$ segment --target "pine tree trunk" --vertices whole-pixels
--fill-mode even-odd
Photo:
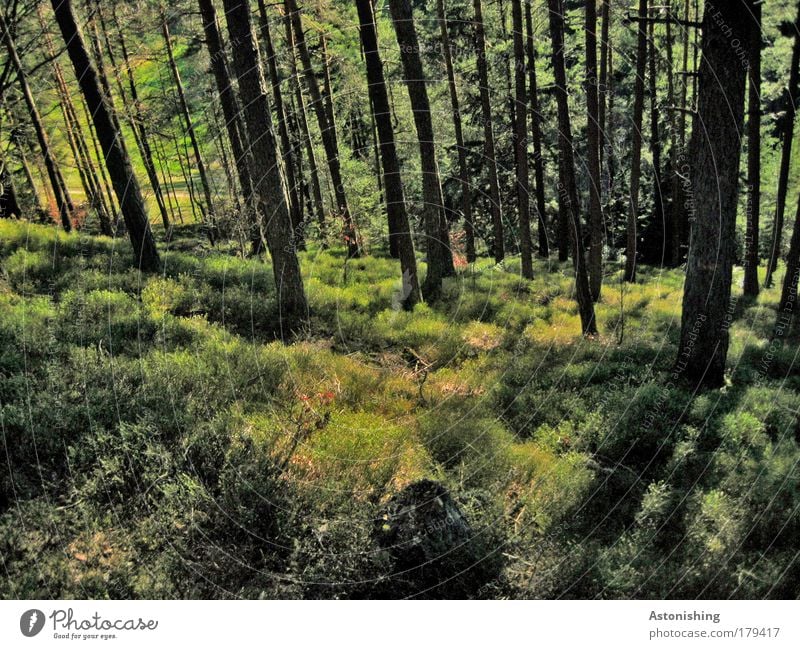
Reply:
[[[91,62],[73,10],[71,0],[52,0],[53,10],[67,48],[74,70],[86,100],[120,206],[133,247],[137,265],[141,270],[156,271],[160,266],[158,254],[138,181],[133,171],[130,160],[122,144],[122,135],[116,127],[104,99],[97,72]]]
[[[585,9],[585,44],[586,74],[585,87],[587,107],[587,158],[589,177],[589,214],[590,242],[588,267],[591,298],[596,302],[600,297],[603,275],[603,250],[604,246],[602,206],[601,201],[600,140],[600,123],[598,89],[597,50],[596,31],[597,27],[596,4],[595,0],[588,0]]]
[[[492,219],[494,239],[493,248],[493,255],[496,262],[500,263],[504,258],[504,230],[502,220],[502,212],[492,119],[491,101],[486,56],[486,47],[481,0],[472,0],[475,14],[474,33],[480,91],[481,109],[484,133],[484,159],[488,166],[489,178],[490,211]]]
[[[54,157],[52,149],[37,106],[16,48],[14,40],[9,30],[4,17],[0,11],[0,30],[7,49],[9,59],[19,82],[21,90],[43,157],[47,173],[54,195],[62,226],[68,233],[72,228],[70,219],[72,202]]]
[[[753,297],[757,296],[759,292],[758,270],[759,260],[760,187],[761,181],[761,46],[762,41],[761,28],[762,5],[756,2],[753,6],[753,14],[749,42],[748,89],[748,113],[747,136],[748,140],[747,175],[747,195],[744,270],[744,294]]]
[[[405,307],[410,308],[420,300],[420,291],[412,236],[406,209],[400,167],[395,144],[394,133],[390,119],[390,110],[383,70],[383,65],[378,48],[377,33],[371,0],[356,0],[358,12],[360,36],[365,58],[369,94],[377,126],[384,182],[390,239],[393,239],[401,265],[403,288],[402,298]]]
[[[792,234],[786,260],[786,273],[783,280],[781,298],[779,303],[773,337],[777,339],[783,338],[791,329],[797,318],[796,309],[798,293],[798,280],[800,276],[800,196],[798,196],[798,202]]]
[[[525,48],[521,0],[512,0],[512,20],[514,55],[515,106],[514,117],[514,142],[516,169],[516,185],[519,220],[519,228],[521,263],[521,273],[523,278],[533,279],[532,250],[532,243],[530,227],[530,189],[527,145],[528,141]]]
[[[627,222],[626,251],[626,260],[624,278],[626,282],[635,282],[636,276],[636,267],[639,207],[639,193],[641,166],[642,126],[645,73],[647,58],[647,31],[646,20],[648,16],[648,0],[639,0],[638,17],[637,25],[638,33],[636,63],[636,75],[634,83],[634,96],[633,119],[631,141],[630,202],[630,209]]]
[[[447,240],[442,238],[444,214],[439,174],[436,157],[435,142],[425,78],[419,53],[420,49],[413,18],[410,0],[390,0],[389,6],[396,35],[416,128],[420,154],[423,189],[423,218],[425,230],[428,267],[426,278],[421,288],[426,300],[435,300],[441,292],[442,278],[453,273],[452,254]]]
[[[691,234],[683,301],[680,346],[673,377],[686,379],[696,386],[717,387],[723,384],[729,337],[731,287],[737,205],[737,190],[744,108],[746,67],[731,57],[732,38],[747,44],[749,36],[751,0],[733,0],[729,3],[707,6],[702,23],[702,54],[698,83],[697,124],[703,127],[693,131],[691,144],[692,178],[695,211]]]
[[[661,250],[660,262],[663,266],[665,251],[664,244],[666,240],[667,228],[665,217],[662,187],[661,155],[662,151],[657,90],[657,76],[654,22],[657,13],[650,9],[651,19],[648,25],[649,36],[648,43],[648,72],[650,103],[650,143],[653,171],[653,194],[654,200],[653,221],[656,226],[651,226],[649,235],[654,238],[658,236],[657,242],[651,242],[651,247],[660,246]]]
[[[557,103],[560,155],[563,185],[561,190],[564,195],[563,205],[571,228],[572,251],[576,282],[576,298],[584,336],[597,334],[597,327],[582,242],[582,230],[576,178],[572,136],[569,112],[566,75],[564,59],[564,17],[562,3],[558,0],[548,0],[552,61],[555,83],[554,91]]]
[[[458,157],[459,173],[461,188],[461,209],[464,220],[466,255],[467,262],[472,263],[476,260],[476,256],[472,210],[472,186],[467,161],[467,150],[464,143],[462,119],[458,91],[455,79],[447,17],[445,11],[444,0],[437,0],[437,11],[449,89]]]
[[[800,80],[800,4],[795,25],[796,30],[790,66],[790,74],[785,105],[785,112],[782,118],[783,133],[782,150],[779,171],[775,212],[773,223],[771,251],[764,284],[766,288],[772,286],[772,277],[781,254],[781,248],[784,220],[785,207],[788,185],[794,130],[794,123],[797,112],[798,96],[798,84]]]
[[[304,240],[305,236],[302,207],[296,177],[296,159],[289,136],[288,127],[276,57],[269,26],[269,20],[264,0],[258,0],[259,22],[259,30],[265,50],[267,69],[271,85],[280,141],[281,154],[290,200],[290,215],[296,243],[302,250],[305,246]]]
[[[549,258],[549,245],[547,229],[546,206],[544,186],[544,162],[542,148],[541,115],[539,107],[534,40],[530,2],[525,2],[526,42],[526,52],[528,69],[531,123],[531,133],[533,145],[533,156],[536,208],[538,219],[538,253],[541,258]]]
[[[675,106],[674,57],[672,22],[673,17],[672,6],[672,0],[670,0],[669,5],[668,20],[666,24],[667,78],[667,102],[669,115],[670,137],[669,163],[671,176],[670,183],[669,242],[668,261],[674,268],[680,264],[681,257],[680,253],[681,211],[681,186],[678,168],[678,152],[679,148],[677,116]]]
[[[208,234],[213,246],[216,238],[215,211],[211,188],[204,160],[191,116],[182,81],[174,56],[166,14],[161,15],[161,29],[167,55],[168,62],[177,94],[179,107],[192,148],[196,166],[205,199],[206,219],[206,225],[209,229]],[[252,242],[256,250],[260,245],[260,238]]]
[[[296,63],[294,39],[291,18],[287,13],[284,17],[285,37],[288,58],[290,63],[291,82],[294,89],[298,127],[305,148],[308,161],[311,190],[315,215],[317,220],[323,247],[326,247],[326,228],[324,204],[319,174],[319,170],[308,123],[304,100]]]
[[[344,226],[344,238],[349,257],[358,257],[361,253],[359,239],[350,211],[342,179],[338,145],[334,124],[329,121],[324,100],[314,73],[302,26],[301,16],[295,0],[285,0],[285,7],[292,24],[295,45],[301,61],[302,71],[316,116],[326,155],[336,204]]]
[[[601,31],[599,76],[598,99],[599,103],[598,110],[599,135],[600,141],[599,145],[601,174],[602,173],[607,141],[605,136],[606,130],[606,118],[609,75],[610,29],[610,0],[601,0]]]
[[[243,113],[254,167],[250,174],[254,182],[254,193],[258,198],[266,236],[266,241],[272,261],[277,297],[280,309],[282,335],[290,333],[308,319],[307,306],[299,263],[296,254],[286,193],[278,165],[278,154],[271,119],[271,112],[267,95],[262,87],[260,75],[261,66],[259,54],[254,42],[248,4],[243,0],[223,0],[230,41],[236,44],[232,49],[233,68],[237,77]]]

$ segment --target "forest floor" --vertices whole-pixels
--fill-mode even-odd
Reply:
[[[300,258],[312,315],[310,325],[282,343],[270,265],[178,238],[159,276],[135,273],[127,242],[0,220],[0,418],[4,456],[0,477],[0,598],[189,597],[374,597],[426,595],[484,597],[797,597],[800,580],[800,468],[798,337],[781,346],[769,343],[779,289],[765,290],[755,302],[741,298],[741,268],[736,270],[727,386],[700,395],[670,379],[679,333],[683,272],[643,267],[638,284],[622,286],[616,269],[607,276],[597,311],[600,336],[581,338],[570,265],[538,260],[533,281],[521,280],[516,259],[499,268],[486,259],[446,281],[441,301],[406,312],[399,307],[399,263],[381,255],[346,261],[342,251],[304,250]],[[388,497],[423,477],[446,485],[474,531],[468,553],[434,572],[403,572],[375,541],[374,518]]]

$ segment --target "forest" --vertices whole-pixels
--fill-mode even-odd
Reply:
[[[796,317],[800,256],[800,147],[794,134],[800,91],[800,3],[788,0],[293,0],[0,0],[0,596],[4,599],[404,599],[798,598],[800,590],[800,320]]]

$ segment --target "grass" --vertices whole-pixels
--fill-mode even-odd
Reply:
[[[400,288],[398,262],[379,256],[345,262],[343,251],[312,248],[300,254],[312,316],[309,328],[285,344],[279,341],[270,265],[180,239],[163,254],[164,272],[154,276],[133,272],[127,242],[0,220],[0,418],[6,462],[0,476],[0,597],[334,597],[391,596],[401,592],[389,558],[369,533],[377,508],[407,484],[426,477],[445,483],[502,567],[496,575],[475,575],[470,596],[785,596],[797,596],[798,412],[796,341],[770,351],[768,333],[778,295],[772,288],[750,304],[738,297],[726,388],[699,396],[661,381],[675,356],[680,319],[682,271],[641,268],[639,283],[620,287],[618,271],[610,268],[597,310],[600,335],[591,341],[581,338],[569,266],[537,261],[534,281],[521,280],[515,260],[500,268],[484,260],[445,282],[442,301],[403,312],[392,299]]]

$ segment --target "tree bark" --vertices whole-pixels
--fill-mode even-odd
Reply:
[[[672,22],[672,0],[668,4],[669,11],[666,26],[667,76],[667,100],[670,129],[670,140],[669,161],[671,178],[670,183],[669,243],[668,261],[674,267],[679,266],[681,259],[681,244],[682,212],[681,182],[678,167],[679,137],[677,112],[675,108],[674,57]]]
[[[761,45],[762,41],[761,26],[762,4],[754,3],[751,29],[750,30],[748,66],[748,122],[747,127],[748,149],[746,225],[744,265],[744,295],[754,297],[759,293],[758,269],[759,261],[760,188],[761,180]]]
[[[541,113],[539,107],[534,40],[530,2],[525,2],[526,42],[526,52],[528,69],[531,123],[531,133],[533,145],[533,156],[536,208],[538,220],[538,255],[542,258],[549,258],[549,246],[544,185],[544,162],[542,148]]]
[[[596,4],[595,0],[588,0],[585,9],[585,49],[586,71],[585,87],[587,107],[587,160],[589,176],[589,214],[590,242],[588,267],[591,298],[596,302],[600,297],[603,275],[603,249],[604,245],[602,208],[601,201],[600,140],[600,123],[598,90],[597,49],[596,29],[597,25]]]
[[[504,230],[502,220],[502,213],[492,118],[491,102],[486,55],[485,36],[481,0],[473,0],[473,4],[475,16],[474,30],[475,44],[480,91],[481,110],[484,134],[484,160],[488,167],[490,196],[490,210],[492,219],[494,236],[493,255],[496,262],[500,263],[504,258]]]
[[[336,204],[344,225],[344,238],[350,258],[361,255],[361,247],[348,204],[346,194],[341,175],[338,144],[333,124],[329,121],[323,97],[316,79],[302,26],[301,16],[295,0],[285,0],[285,7],[292,25],[295,45],[301,61],[302,71],[315,113],[321,134],[331,177]]]
[[[86,101],[114,188],[133,247],[138,268],[148,271],[156,271],[160,268],[159,258],[139,184],[126,151],[122,144],[122,135],[117,128],[104,99],[97,72],[91,62],[74,13],[71,0],[51,0],[54,13],[68,51],[69,56]]]
[[[731,41],[736,38],[741,43],[748,43],[751,15],[751,0],[733,0],[729,3],[707,4],[702,23],[702,57],[699,68],[697,118],[691,141],[692,179],[695,211],[692,227],[683,300],[680,345],[673,376],[686,379],[696,386],[717,387],[724,383],[724,372],[729,339],[730,305],[740,153],[740,135],[743,124],[746,66],[731,57]]]
[[[8,53],[9,59],[19,82],[21,90],[42,154],[49,181],[52,187],[62,227],[68,232],[72,229],[70,218],[72,209],[72,202],[54,156],[46,131],[43,124],[23,67],[17,51],[15,43],[2,12],[0,12],[0,29]]]
[[[527,145],[528,141],[525,48],[521,0],[512,0],[512,21],[514,56],[515,108],[514,113],[514,142],[516,169],[516,186],[519,220],[519,228],[521,263],[521,271],[523,278],[533,279],[532,244],[530,226],[530,189]]]
[[[369,94],[375,117],[379,141],[380,157],[382,165],[390,239],[393,239],[401,265],[403,288],[402,298],[406,308],[410,308],[420,300],[420,291],[412,236],[406,209],[400,167],[395,144],[394,133],[390,118],[389,102],[383,70],[383,64],[379,53],[376,27],[371,0],[356,0],[360,25],[360,36],[365,58]]]
[[[423,178],[423,218],[425,227],[428,268],[422,290],[426,300],[434,300],[440,295],[443,277],[453,274],[453,260],[448,240],[443,237],[447,227],[442,222],[444,218],[443,202],[435,146],[435,142],[425,78],[419,53],[420,48],[414,23],[410,0],[390,0],[389,6],[400,51],[401,59],[417,132]]]
[[[213,246],[216,238],[215,213],[213,198],[205,163],[196,133],[186,97],[183,84],[174,56],[166,14],[161,15],[161,29],[167,55],[169,67],[171,71],[177,94],[179,107],[191,145],[205,200],[206,218],[209,237]],[[252,242],[256,250],[260,245],[260,237]]]
[[[773,333],[773,337],[780,340],[790,331],[797,318],[796,309],[798,294],[798,278],[800,278],[800,196],[798,196],[798,204],[789,249],[786,260],[786,273],[783,280],[782,291],[777,313],[776,321]]]
[[[648,42],[648,74],[650,101],[650,143],[653,172],[653,196],[654,202],[653,219],[654,223],[649,230],[650,236],[656,238],[659,242],[654,244],[661,247],[661,254],[659,260],[663,264],[665,252],[665,246],[667,227],[665,219],[664,202],[662,190],[662,173],[661,160],[662,148],[657,90],[657,74],[655,40],[655,22],[656,15],[652,8],[650,9],[651,19],[648,24],[649,37]]]
[[[437,0],[437,10],[443,49],[450,96],[459,167],[459,175],[462,193],[461,198],[461,209],[464,220],[466,255],[467,262],[472,263],[476,260],[476,256],[472,210],[472,186],[467,161],[467,150],[464,143],[462,119],[458,91],[455,78],[446,12],[443,0]]]
[[[584,336],[598,333],[582,243],[582,231],[575,171],[573,145],[569,112],[566,76],[564,57],[564,17],[562,3],[558,0],[548,0],[552,61],[555,83],[554,90],[557,102],[560,155],[563,186],[559,189],[564,198],[563,205],[571,227],[572,250],[576,282],[576,298]]]
[[[238,83],[246,128],[254,165],[251,176],[254,182],[254,193],[258,198],[266,236],[266,241],[272,261],[275,283],[280,310],[282,334],[293,331],[308,319],[307,306],[299,263],[296,254],[285,188],[278,166],[278,154],[271,119],[271,113],[267,95],[262,86],[260,73],[261,63],[253,38],[249,7],[245,0],[223,0],[230,41],[234,43],[232,60]]]
[[[782,118],[783,124],[783,138],[776,199],[776,204],[773,225],[771,251],[764,284],[766,288],[772,286],[772,278],[780,256],[784,222],[784,215],[787,192],[794,132],[794,124],[798,106],[798,84],[800,80],[800,4],[795,25],[795,34],[791,60],[789,82],[786,94],[785,112]]]
[[[628,282],[635,282],[636,272],[639,205],[639,193],[641,166],[642,125],[644,94],[645,71],[647,58],[647,31],[646,21],[648,14],[648,0],[639,0],[637,28],[638,32],[636,64],[636,75],[634,83],[634,96],[633,119],[631,139],[630,204],[630,208],[627,222],[626,245],[626,259],[624,275],[624,280]]]

